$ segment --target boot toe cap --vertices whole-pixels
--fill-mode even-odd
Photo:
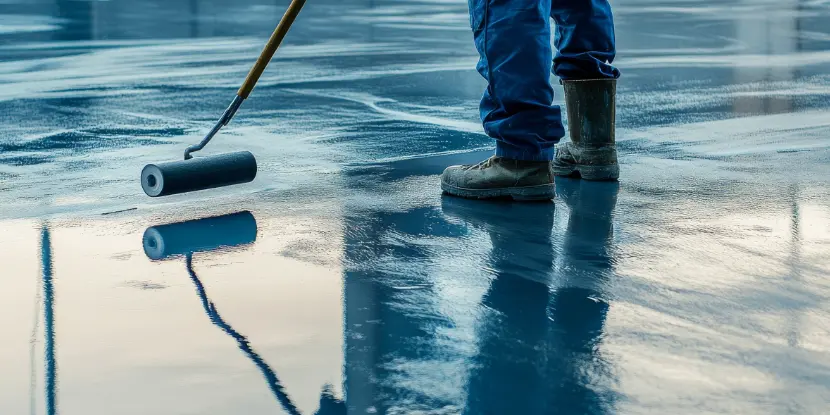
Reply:
[[[441,179],[442,183],[457,187],[463,180],[464,174],[464,170],[463,166],[458,165],[454,165],[446,168],[441,175]]]

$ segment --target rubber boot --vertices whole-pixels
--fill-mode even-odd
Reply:
[[[567,110],[570,141],[556,145],[556,153],[552,166],[554,174],[558,176],[578,176],[587,180],[617,180],[619,176],[619,168],[615,143],[615,111],[616,79],[600,79],[598,80],[579,80],[563,81]]]

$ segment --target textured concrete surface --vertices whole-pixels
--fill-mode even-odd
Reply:
[[[474,70],[476,58],[463,0],[311,0],[249,101],[206,152],[251,150],[259,160],[260,176],[251,184],[159,199],[145,197],[137,179],[145,163],[178,158],[186,146],[199,140],[220,116],[288,2],[284,0],[152,0],[132,1],[0,0],[0,329],[0,413],[88,414],[284,413],[473,414],[655,413],[818,414],[830,407],[830,38],[830,1],[767,1],[615,0],[620,67],[618,137],[623,172],[619,185],[559,180],[556,204],[473,203],[440,197],[438,175],[447,164],[481,160],[493,146],[480,132],[476,108],[483,84]],[[252,242],[249,223],[192,222],[162,241],[182,253],[154,261],[145,253],[147,227],[250,211],[258,229]]]

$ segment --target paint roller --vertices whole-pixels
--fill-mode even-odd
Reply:
[[[231,121],[243,102],[248,97],[307,0],[293,0],[234,98],[217,123],[201,142],[185,149],[184,160],[173,161],[146,165],[141,172],[141,184],[144,191],[148,196],[157,197],[246,183],[253,181],[257,172],[257,163],[252,153],[245,151],[193,158],[192,153],[202,150],[221,129]]]

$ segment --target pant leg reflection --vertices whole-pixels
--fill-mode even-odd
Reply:
[[[554,207],[552,203],[528,204],[470,201],[448,197],[443,200],[443,209],[445,214],[465,221],[488,232],[492,245],[489,264],[495,275],[483,300],[476,334],[479,352],[473,360],[473,370],[469,377],[465,414],[546,414],[545,350],[550,324],[547,313],[550,296],[548,284],[553,269],[554,251],[551,238],[554,221]]]
[[[560,276],[566,280],[566,286],[554,293],[550,308],[552,325],[550,357],[548,365],[551,402],[548,413],[589,414],[611,413],[615,398],[613,392],[608,389],[609,383],[613,383],[613,373],[609,364],[603,357],[601,343],[607,313],[609,306],[604,293],[612,268],[613,211],[616,205],[619,184],[562,179],[557,181],[557,197],[566,203],[570,211],[568,223],[563,244]]]
[[[555,273],[553,266],[557,250],[553,242],[554,211],[552,205],[493,204],[446,199],[444,205],[445,213],[485,227],[492,241],[491,264],[496,276],[482,302],[482,316],[477,332],[479,351],[469,381],[465,414],[599,414],[608,412],[614,398],[602,388],[610,379],[609,370],[601,355],[601,339],[608,305],[602,298],[601,289],[611,265],[610,250],[612,223],[610,214],[615,205],[618,186],[581,186],[579,181],[566,181],[563,192],[569,192],[568,202],[572,202],[567,229],[560,256],[563,273]],[[569,281],[565,287],[551,292],[549,283],[552,279]]]

